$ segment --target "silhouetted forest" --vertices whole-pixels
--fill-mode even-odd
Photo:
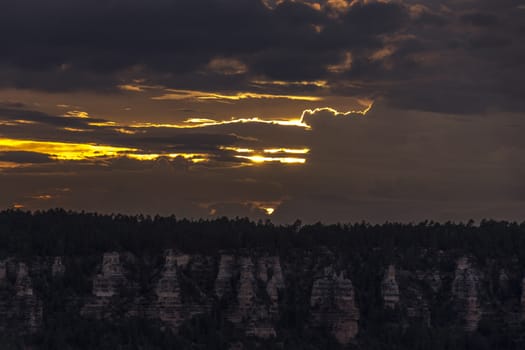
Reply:
[[[254,222],[246,218],[202,220],[193,221],[176,217],[111,215],[56,210],[29,212],[10,210],[0,212],[0,255],[14,254],[18,256],[52,256],[89,255],[112,250],[128,251],[138,255],[160,252],[168,247],[174,247],[188,253],[215,253],[223,249],[263,248],[278,252],[285,252],[292,248],[303,248],[326,246],[354,252],[365,251],[374,248],[409,250],[414,247],[447,250],[452,249],[467,250],[472,254],[486,258],[515,255],[521,258],[525,257],[525,223],[485,220],[476,225],[473,221],[466,223],[441,223],[430,221],[412,224],[390,223],[375,225],[364,223],[302,225],[300,221],[287,225],[274,225],[270,220]]]

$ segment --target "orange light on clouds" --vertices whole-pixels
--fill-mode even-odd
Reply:
[[[236,101],[248,99],[284,99],[298,101],[320,101],[324,99],[322,97],[314,96],[293,95],[271,94],[264,94],[252,92],[238,92],[234,94],[226,94],[211,92],[188,90],[165,89],[166,93],[159,96],[152,97],[153,100],[184,100],[191,99],[204,101],[213,100],[223,100]]]
[[[255,150],[247,148],[243,148],[231,147],[222,146],[218,149],[232,151],[238,153],[254,153],[255,151]]]
[[[280,148],[274,148],[272,149],[266,149],[262,152],[267,153],[273,154],[280,153],[299,154],[306,154],[310,152],[310,149],[306,148],[300,149]]]
[[[46,195],[39,195],[31,197],[34,199],[43,200],[48,200],[53,199],[53,196],[48,194],[44,194]]]
[[[56,160],[71,160],[75,161],[106,157],[119,157],[123,156],[140,161],[152,161],[162,157],[174,159],[180,157],[188,160],[194,163],[209,161],[210,155],[205,153],[168,153],[164,154],[156,153],[137,153],[138,149],[134,148],[120,147],[104,145],[84,144],[60,142],[7,139],[0,139],[0,152],[13,151],[23,151],[40,153],[45,154]],[[13,168],[17,163],[9,163]]]
[[[158,154],[142,154],[130,153],[125,155],[129,158],[134,159],[142,161],[152,161],[164,157],[174,159],[178,157],[183,158],[190,161],[194,163],[198,163],[208,161],[210,157],[210,154],[200,153],[180,153]]]
[[[128,126],[134,128],[175,128],[179,129],[190,128],[200,128],[214,126],[233,124],[252,123],[271,124],[275,125],[288,126],[293,126],[300,127],[308,129],[310,127],[303,123],[302,123],[300,119],[280,120],[271,120],[261,119],[257,117],[252,118],[240,118],[223,121],[207,120],[204,122],[197,122],[193,119],[186,120],[184,124],[158,123],[135,123]]]
[[[117,87],[122,90],[125,91],[136,92],[140,92],[144,91],[143,87],[139,85],[124,84],[122,85],[118,85]]]
[[[263,208],[263,209],[266,213],[268,215],[272,215],[274,213],[275,209],[270,207],[266,207],[268,208]]]
[[[307,163],[305,158],[285,157],[267,157],[259,155],[249,156],[243,156],[237,155],[236,158],[249,160],[250,161],[254,163],[260,164],[265,163],[276,163],[274,162],[285,164],[303,164]]]
[[[89,126],[102,127],[110,127],[117,126],[119,125],[115,122],[111,121],[107,121],[103,122],[89,122],[88,124]]]
[[[123,134],[132,135],[137,133],[137,131],[127,129],[123,128],[115,128],[114,130],[119,133]]]
[[[326,67],[329,72],[336,73],[343,73],[350,70],[352,67],[353,60],[351,52],[346,52],[344,55],[343,60],[339,63],[334,65],[330,65]]]
[[[89,116],[88,112],[75,110],[74,110],[73,111],[69,111],[63,116],[66,117],[72,117],[84,119],[90,118],[90,114]]]
[[[251,123],[257,123],[274,125],[298,127],[310,130],[312,127],[305,122],[305,115],[311,115],[319,112],[326,111],[338,116],[347,116],[353,114],[365,115],[370,111],[373,106],[373,100],[358,99],[359,104],[363,105],[363,109],[359,110],[350,110],[345,112],[341,112],[331,107],[321,107],[313,109],[307,109],[303,111],[300,118],[280,119],[262,119],[258,117],[244,118],[233,118],[229,120],[216,120],[205,118],[190,118],[181,123],[166,123],[138,122],[130,124],[120,124],[112,121],[96,122],[92,122],[88,123],[89,126],[98,127],[114,127],[115,131],[125,134],[132,134],[137,132],[131,129],[144,128],[142,129],[152,128],[164,128],[185,129],[200,128],[224,125]]]
[[[329,87],[328,82],[324,80],[310,81],[276,81],[268,80],[270,81],[264,80],[255,80],[251,82],[251,83],[255,85],[265,85],[288,86],[315,86],[319,88],[327,88]]]
[[[36,122],[34,121],[26,120],[22,119],[18,119],[14,121],[19,124],[36,124]]]
[[[68,127],[64,127],[63,130],[73,132],[91,132],[94,130],[88,129],[74,128]]]
[[[361,100],[358,101],[362,104],[367,104],[365,109],[359,110],[350,110],[345,112],[341,112],[333,108],[329,107],[324,107],[312,109],[307,109],[303,111],[300,120],[301,124],[307,125],[304,120],[306,115],[312,115],[321,112],[325,111],[331,113],[335,116],[347,116],[352,114],[365,115],[372,109],[373,105],[373,101],[365,100]]]
[[[40,153],[49,155],[51,157],[58,160],[82,160],[100,157],[114,157],[129,152],[137,151],[137,149],[131,148],[102,145],[46,141],[22,140],[14,139],[0,138],[0,151],[23,151]]]
[[[183,158],[193,163],[207,162],[214,158],[212,153],[188,153],[184,152],[172,153],[148,153],[133,147],[126,147],[88,143],[81,143],[54,141],[46,141],[0,138],[0,152],[22,151],[39,153],[47,155],[52,159],[58,160],[77,161],[102,158],[126,157],[141,161],[153,161],[163,157],[172,159]],[[373,100],[358,100],[359,104],[363,105],[363,109],[342,112],[330,107],[326,107],[304,110],[300,119],[283,119],[275,120],[261,119],[257,117],[251,118],[240,118],[222,121],[202,118],[192,118],[178,124],[137,123],[129,125],[119,124],[112,121],[106,121],[87,123],[94,127],[110,127],[116,132],[123,134],[132,134],[148,131],[136,129],[159,128],[200,128],[240,123],[256,123],[286,126],[300,127],[310,131],[313,127],[308,124],[308,117],[321,112],[327,112],[335,117],[354,115],[366,115],[373,105]],[[242,162],[240,166],[255,164],[271,163],[292,164],[305,164],[307,160],[304,156],[310,152],[309,148],[270,147],[263,149],[255,149],[244,147],[220,146],[218,150],[225,150],[238,153],[235,158],[246,160],[250,162]],[[31,165],[27,164],[22,165],[11,162],[4,162],[0,168],[8,168]],[[96,129],[62,128],[70,132],[77,132],[96,131]],[[77,117],[83,118],[83,114],[79,112]]]
[[[283,153],[290,154],[306,154],[310,152],[310,149],[306,148],[299,149],[283,148],[270,148],[262,150],[262,153],[273,154]],[[238,153],[253,153],[260,152],[253,149],[222,146],[218,149],[232,151]],[[275,158],[275,160],[283,158]],[[259,157],[258,155],[254,157]],[[269,159],[269,157],[265,157]]]
[[[36,122],[27,120],[19,119],[17,120],[0,120],[0,126],[17,126],[25,124],[36,124]]]
[[[3,169],[11,169],[24,166],[24,164],[20,164],[12,162],[0,161],[0,170]]]

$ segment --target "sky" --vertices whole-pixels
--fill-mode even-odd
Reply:
[[[21,0],[0,2],[0,208],[36,209],[61,208],[109,213],[176,215],[195,219],[225,216],[269,220],[279,223],[312,222],[459,221],[487,218],[523,221],[525,217],[525,30],[525,0]]]

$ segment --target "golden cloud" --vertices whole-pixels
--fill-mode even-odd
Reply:
[[[23,151],[40,153],[48,155],[52,158],[58,160],[82,160],[101,157],[113,157],[118,156],[127,152],[133,152],[138,150],[133,148],[119,147],[104,145],[89,144],[73,143],[50,141],[20,140],[18,139],[0,138],[0,151]]]
[[[185,90],[167,89],[165,94],[151,98],[154,100],[182,100],[193,99],[199,101],[210,101],[215,100],[236,101],[248,99],[285,99],[297,101],[321,101],[323,98],[315,96],[291,95],[268,94],[264,94],[252,92],[238,92],[234,94],[224,94],[220,93],[190,90]]]

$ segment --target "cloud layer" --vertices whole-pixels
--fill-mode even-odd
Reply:
[[[75,1],[55,0],[46,1],[23,0],[1,4],[0,33],[4,53],[0,59],[0,81],[3,87],[62,91],[93,90],[102,92],[117,91],[119,86],[137,79],[170,88],[206,91],[292,94],[294,89],[304,92],[304,86],[279,85],[259,87],[252,83],[257,80],[289,82],[325,80],[331,94],[373,97],[384,96],[391,104],[405,108],[439,112],[475,113],[492,109],[515,111],[524,111],[524,98],[519,79],[524,74],[523,19],[522,2],[517,0],[489,1],[344,1],[229,1],[225,0],[183,1],[154,0]]]
[[[525,75],[524,2],[520,0],[200,0],[95,0],[17,0],[0,4],[0,170],[0,207],[40,208],[57,207],[113,212],[178,214],[197,218],[224,215],[274,219],[285,223],[300,218],[306,221],[395,220],[464,220],[491,217],[521,220],[525,206],[525,144],[523,140],[525,101],[522,79]]]

